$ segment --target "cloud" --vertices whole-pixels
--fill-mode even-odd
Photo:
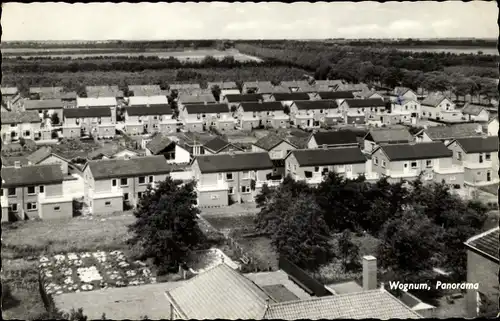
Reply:
[[[414,29],[420,29],[424,26],[419,22],[414,20],[409,20],[404,19],[400,20],[397,20],[393,22],[389,25],[389,29],[396,31],[405,30],[409,30],[418,31]]]

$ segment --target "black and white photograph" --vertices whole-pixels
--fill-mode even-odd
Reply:
[[[126,3],[4,2],[1,6],[1,307],[4,320],[278,320],[499,318],[499,79],[499,2],[491,1],[345,2],[148,2]]]

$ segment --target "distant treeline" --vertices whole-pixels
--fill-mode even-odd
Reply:
[[[412,39],[396,40],[386,40],[388,41],[380,40],[373,40],[347,40],[342,43],[354,46],[376,46],[380,45],[384,46],[401,47],[474,47],[497,48],[497,39],[447,39],[425,40]]]
[[[1,48],[35,48],[42,49],[65,48],[85,48],[89,49],[100,48],[124,48],[149,49],[196,48],[214,48],[225,45],[230,46],[232,41],[214,40],[179,40],[157,41],[128,41],[116,40],[114,41],[98,41],[76,42],[72,41],[64,42],[28,42],[20,41],[2,42]]]

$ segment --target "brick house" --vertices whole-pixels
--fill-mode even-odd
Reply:
[[[173,119],[173,112],[169,105],[165,104],[166,105],[152,105],[148,107],[138,106],[130,107],[126,107],[124,111],[125,127],[125,131],[130,134],[135,135],[151,132],[152,133],[159,132],[168,133],[177,131],[177,120]]]
[[[227,104],[221,103],[217,103],[213,104],[188,104],[183,107],[180,112],[180,118],[181,118],[186,130],[197,132],[208,130],[209,125],[221,130],[232,130],[236,124],[236,120],[233,116]]]
[[[285,114],[283,106],[280,102],[244,102],[239,104],[236,111],[238,122],[238,126],[244,130],[250,130],[254,128],[258,128],[262,126],[276,128],[289,128],[289,116]]]
[[[368,132],[363,139],[363,151],[367,153],[371,153],[382,144],[392,144],[409,143],[414,141],[413,137],[409,131],[405,128],[395,128],[387,129],[373,129]]]
[[[458,166],[462,166],[464,171],[464,181],[466,185],[475,186],[488,185],[498,183],[499,179],[498,174],[498,159],[497,154],[499,147],[499,143],[498,136],[490,136],[486,137],[481,137],[463,138],[455,139],[446,146],[453,152],[453,163]]]
[[[21,166],[17,164],[13,167],[3,167],[1,171],[2,181],[2,222],[20,220],[40,218],[43,219],[54,219],[71,218],[73,214],[72,198],[64,195],[63,184],[64,176],[60,166],[56,164],[28,166]],[[7,216],[3,215],[7,212]]]
[[[373,151],[371,155],[371,163],[372,171],[379,177],[386,176],[391,181],[397,181],[401,179],[408,180],[413,180],[422,175],[422,181],[433,181],[439,183],[443,181],[448,184],[458,188],[463,184],[464,177],[463,168],[452,163],[452,152],[441,142],[431,142],[427,143],[413,143],[391,144],[383,144]]]
[[[499,292],[498,282],[499,260],[499,228],[496,227],[469,239],[464,243],[467,250],[467,283],[474,284],[478,283],[479,289],[468,289],[466,295],[466,309],[468,318],[475,318],[483,316],[481,312],[482,308],[488,309],[487,305],[490,303],[489,311],[498,312]]]
[[[290,122],[299,128],[310,129],[315,128],[319,128],[320,124],[327,122],[327,119],[342,119],[342,115],[335,100],[315,100],[313,101],[296,101],[291,104],[290,109]]]
[[[109,107],[93,107],[91,108],[72,108],[64,109],[63,114],[63,136],[67,138],[77,138],[82,136],[91,135],[98,137],[115,137],[115,122],[113,121],[112,112]]]
[[[17,142],[20,138],[36,140],[39,140],[44,138],[41,122],[38,111],[30,110],[32,111],[10,112],[1,112],[1,128],[2,142],[5,143]]]
[[[229,201],[238,203],[245,202],[253,202],[255,196],[264,184],[270,184],[268,177],[272,176],[273,164],[268,153],[240,153],[236,152],[231,154],[202,155],[195,158],[192,164],[192,171],[197,182],[198,206],[203,207],[217,207],[230,205]]]
[[[344,147],[352,146],[359,147],[359,143],[355,132],[347,130],[337,130],[339,131],[317,132],[311,135],[307,142],[307,149],[323,148]]]

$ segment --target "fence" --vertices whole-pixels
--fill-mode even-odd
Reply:
[[[332,293],[326,289],[324,285],[316,280],[308,274],[303,270],[288,260],[283,257],[279,257],[279,268],[287,273],[291,279],[307,292],[319,297],[332,295]]]

